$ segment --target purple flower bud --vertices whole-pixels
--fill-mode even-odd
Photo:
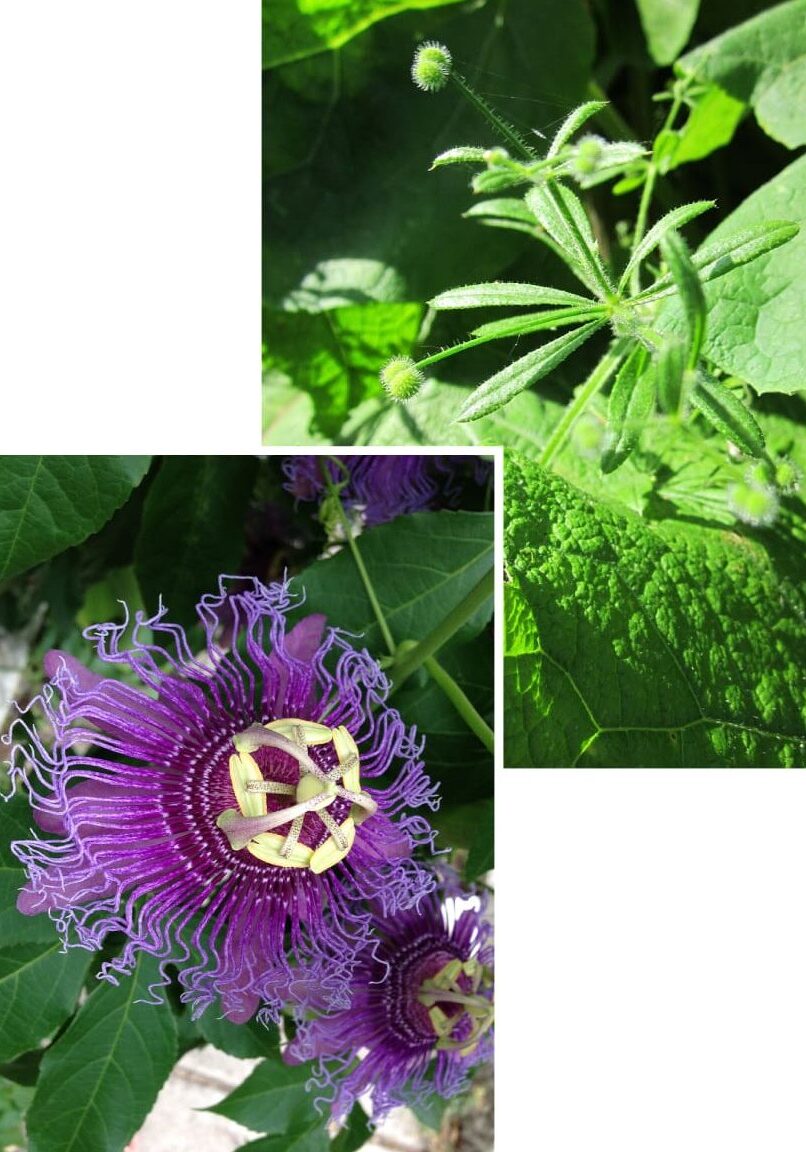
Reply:
[[[276,1019],[283,997],[345,1007],[353,964],[372,934],[368,901],[381,902],[389,916],[410,908],[434,887],[430,873],[412,858],[415,848],[431,845],[433,834],[427,819],[410,809],[438,804],[421,762],[422,741],[385,702],[389,684],[375,660],[313,614],[288,629],[285,616],[298,605],[285,582],[264,586],[257,579],[221,578],[218,594],[203,596],[197,608],[207,643],[196,655],[183,628],[170,624],[163,609],[151,620],[138,613],[132,625],[99,625],[86,631],[101,661],[117,668],[120,678],[99,677],[66,653],[49,653],[44,663],[50,682],[12,728],[11,778],[28,789],[36,822],[56,838],[21,840],[12,846],[29,879],[18,901],[22,913],[50,912],[67,943],[98,950],[109,932],[124,933],[126,944],[100,971],[108,979],[130,971],[142,951],[178,968],[184,997],[198,1014],[217,997],[231,1020],[246,1020],[262,1005]]]
[[[453,881],[441,895],[432,892],[417,909],[375,920],[376,944],[368,949],[354,974],[350,1009],[302,1022],[285,1056],[292,1063],[318,1057],[314,1083],[331,1100],[334,1117],[343,1118],[361,1095],[371,1091],[373,1119],[377,1121],[394,1106],[414,1103],[434,1093],[448,1098],[465,1088],[469,1069],[492,1058],[493,993],[491,928],[483,899],[462,892]]]

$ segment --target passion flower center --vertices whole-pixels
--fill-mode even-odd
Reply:
[[[216,821],[234,851],[246,849],[259,860],[284,868],[306,868],[317,874],[327,870],[346,857],[353,846],[356,827],[376,811],[377,805],[360,787],[360,751],[345,726],[334,728],[308,720],[285,718],[261,726],[255,725],[233,737],[235,752],[229,760],[230,778],[239,809],[230,808],[220,813]],[[260,748],[271,748],[290,756],[297,764],[300,773],[296,784],[265,779],[253,753]],[[299,841],[308,814],[314,815],[328,832],[327,838],[315,848]],[[310,747],[332,744],[337,762],[330,770],[320,767],[308,752]],[[349,814],[339,824],[327,810],[337,798],[350,803]],[[286,805],[269,813],[267,795],[287,798]],[[272,831],[285,825],[291,825],[285,835]]]
[[[470,1055],[474,1051],[482,1037],[494,1023],[494,1008],[492,1000],[485,992],[492,988],[492,973],[474,957],[464,962],[455,957],[443,966],[437,973],[422,982],[417,1000],[427,1008],[430,1022],[437,1039],[436,1046],[438,1050],[456,1051],[462,1056]]]

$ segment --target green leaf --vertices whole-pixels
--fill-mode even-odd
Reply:
[[[719,226],[694,257],[705,285],[709,329],[703,354],[730,375],[736,375],[748,382],[757,392],[796,392],[804,387],[803,365],[806,360],[806,326],[802,322],[802,303],[806,293],[806,199],[806,157],[801,157],[751,196]],[[801,230],[793,239],[794,227],[780,223],[788,218]],[[707,283],[719,276],[718,284]],[[781,246],[772,251],[773,242]],[[756,258],[742,264],[755,253]]]
[[[395,642],[423,639],[476,585],[493,563],[492,513],[439,511],[416,513],[367,530],[358,539],[359,549]],[[382,652],[381,638],[374,614],[350,552],[345,548],[339,554],[315,562],[298,577],[297,584],[307,592],[303,614],[324,612],[334,625],[359,635],[371,652]]]
[[[332,1146],[322,1118],[317,1116],[310,1124],[294,1128],[280,1134],[267,1136],[240,1146],[237,1152],[327,1152]]]
[[[672,338],[663,343],[658,353],[656,363],[656,382],[659,405],[664,412],[671,415],[680,415],[684,390],[683,386],[686,367],[686,348],[682,341]]]
[[[687,42],[695,23],[699,8],[699,0],[636,0],[637,6],[651,56],[658,65],[666,65],[672,62],[678,55]]]
[[[641,432],[654,409],[655,389],[654,374],[648,367],[648,356],[643,346],[637,345],[623,364],[616,377],[609,399],[607,436],[601,462],[602,472],[607,473],[615,471],[629,456],[638,443]]]
[[[264,391],[264,434],[270,442],[279,443],[274,434],[277,422],[286,416],[286,400],[275,392],[277,381],[285,379],[313,399],[317,427],[335,439],[344,420],[359,402],[383,392],[378,376],[380,366],[395,355],[408,354],[417,336],[423,312],[421,304],[373,304],[360,307],[336,308],[316,315],[302,312],[272,314],[268,335],[271,381]]]
[[[207,1110],[226,1117],[253,1130],[273,1135],[307,1132],[314,1126],[324,1131],[324,1123],[313,1108],[313,1097],[305,1088],[311,1072],[308,1065],[288,1065],[277,1052],[259,1063],[248,1078],[224,1099]]]
[[[720,381],[701,372],[690,394],[691,401],[714,428],[748,455],[754,458],[761,458],[766,450],[763,431],[749,410],[737,394]]]
[[[35,1047],[54,1033],[73,1012],[90,960],[89,954],[84,950],[73,948],[64,953],[52,922],[44,916],[40,932],[47,933],[49,939],[38,942],[16,943],[0,948],[0,1060],[11,1060]]]
[[[743,115],[745,106],[716,85],[710,85],[694,98],[686,123],[677,131],[669,134],[668,139],[670,146],[664,158],[662,171],[667,172],[691,162],[704,158],[730,142]]]
[[[188,626],[198,621],[195,609],[201,593],[216,589],[220,574],[238,571],[244,548],[244,520],[258,467],[257,458],[229,456],[178,456],[164,458],[146,499],[140,531],[135,550],[135,569],[146,606],[153,612],[161,596],[174,622]]]
[[[266,69],[330,49],[337,48],[376,22],[405,11],[444,6],[458,0],[334,0],[263,0],[263,68]]]
[[[266,1056],[279,1050],[279,1035],[276,1025],[266,1026],[254,1018],[244,1024],[236,1024],[221,1016],[217,1016],[212,1008],[208,1008],[197,1020],[196,1026],[206,1042],[232,1056],[250,1059]]]
[[[806,0],[790,0],[756,16],[695,49],[677,62],[676,69],[680,75],[689,75],[704,83],[716,84],[736,100],[752,107],[759,124],[771,137],[789,148],[796,148],[806,144],[806,118],[802,113],[806,97]]]
[[[593,292],[597,292],[601,282],[607,280],[607,275],[598,252],[598,246],[582,201],[571,189],[559,184],[533,188],[526,195],[526,203],[535,216],[539,224],[555,242],[566,256],[568,264],[583,283]],[[568,215],[564,213],[558,201],[562,202]],[[597,271],[595,276],[592,271],[593,267]],[[569,223],[569,215],[574,226]]]
[[[683,205],[668,212],[649,229],[631,255],[619,282],[619,292],[627,285],[634,269],[642,263],[661,242],[664,236],[671,230],[680,228],[693,219],[714,207],[716,201],[706,200]]]
[[[551,372],[606,322],[599,320],[584,325],[545,344],[496,373],[477,388],[466,401],[457,417],[460,422],[475,420],[491,413],[505,405],[516,395]]]
[[[687,366],[692,370],[697,364],[705,336],[707,311],[703,287],[685,241],[672,229],[661,240],[661,247],[664,259],[676,284],[686,320],[688,337]]]
[[[503,320],[488,322],[477,327],[471,331],[471,336],[477,338],[496,339],[571,326],[594,320],[607,319],[607,314],[604,306],[593,304],[587,307],[555,309],[542,312],[516,316]]]
[[[354,1104],[346,1124],[332,1142],[332,1152],[356,1152],[366,1144],[372,1135],[367,1116],[359,1104]]]
[[[582,126],[589,119],[607,106],[607,101],[589,101],[574,109],[566,118],[560,126],[549,147],[546,154],[547,159],[556,156],[564,146]]]
[[[465,878],[471,882],[492,869],[494,865],[494,807],[492,799],[478,803],[475,807],[476,813],[474,835],[464,871]]]
[[[169,1006],[138,1002],[149,999],[149,986],[160,979],[156,960],[141,957],[132,976],[123,978],[119,986],[104,985],[94,990],[66,1032],[52,1045],[43,1058],[41,1075],[28,1116],[29,1152],[120,1152],[143,1123],[176,1059],[176,1025]]]
[[[440,310],[498,306],[527,306],[557,304],[588,305],[596,305],[597,301],[567,291],[524,283],[513,283],[492,282],[465,286],[443,292],[430,301],[431,306]]]
[[[45,560],[84,540],[99,529],[126,500],[148,470],[151,457],[145,456],[0,456],[0,582]]]
[[[742,532],[673,518],[654,522],[616,506],[606,506],[513,452],[506,455],[505,537],[507,637],[505,652],[505,763],[510,766],[651,767],[806,766],[806,706],[802,675],[806,628],[806,604],[799,547],[788,534]]]
[[[482,163],[488,149],[478,147],[460,146],[450,148],[435,157],[431,165],[432,170],[442,166],[460,163]]]

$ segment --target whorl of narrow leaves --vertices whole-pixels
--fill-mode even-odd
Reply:
[[[655,390],[654,376],[646,349],[638,344],[623,364],[614,382],[609,401],[607,438],[601,461],[601,468],[604,473],[611,473],[623,464],[637,445],[642,428],[653,411]]]
[[[690,394],[691,401],[711,425],[749,457],[760,458],[765,454],[764,433],[751,413],[739,397],[721,381],[701,372]]]

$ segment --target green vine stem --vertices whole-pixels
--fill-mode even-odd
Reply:
[[[385,643],[391,655],[394,656],[397,650],[396,645],[361,555],[353,535],[352,528],[340,498],[338,486],[334,483],[325,462],[331,460],[340,468],[340,462],[332,457],[321,457],[320,468],[326,484],[329,495],[337,508],[349,547],[380,629]]]
[[[427,657],[422,663],[434,681],[453,705],[458,713],[490,754],[494,753],[494,734],[455,680],[444,670],[434,657]]]
[[[541,466],[547,468],[564,444],[576,423],[593,397],[604,387],[618,367],[629,345],[629,341],[624,337],[614,343],[592,372],[563,414],[544,447],[539,459]]]
[[[397,691],[409,676],[452,638],[455,634],[482,606],[493,595],[494,583],[494,575],[492,566],[471,590],[426,637],[402,653],[392,666],[393,691]],[[449,677],[443,670],[442,677]]]

